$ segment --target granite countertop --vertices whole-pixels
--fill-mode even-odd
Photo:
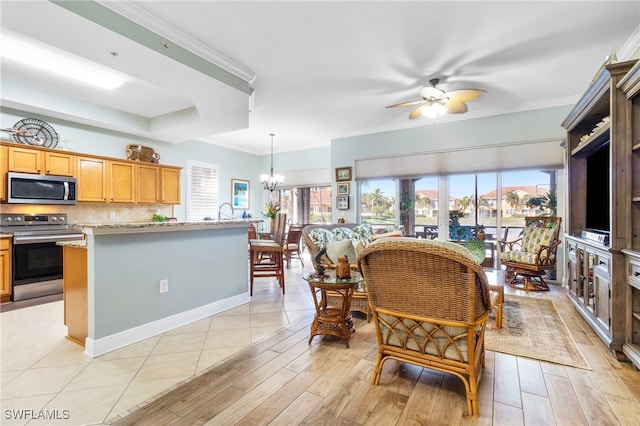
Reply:
[[[203,230],[221,228],[235,228],[243,226],[248,226],[249,223],[258,223],[264,221],[261,219],[225,219],[221,220],[186,221],[180,222],[140,222],[118,223],[90,223],[84,224],[80,223],[70,224],[68,228],[82,230],[86,233],[99,234],[137,232],[155,232],[170,231],[195,230],[199,229]]]
[[[57,247],[58,246],[65,246],[69,247],[82,248],[86,249],[86,240],[72,240],[70,241],[62,241],[56,242]]]
[[[225,219],[221,220],[186,221],[180,222],[133,222],[99,223],[93,223],[83,224],[77,223],[73,224],[69,224],[69,228],[74,229],[82,229],[89,228],[93,229],[116,228],[138,228],[161,227],[176,227],[199,226],[217,226],[235,224],[245,224],[261,222],[263,220],[255,219]]]

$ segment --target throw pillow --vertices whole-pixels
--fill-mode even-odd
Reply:
[[[480,239],[476,238],[472,238],[464,243],[463,246],[470,252],[477,264],[482,264],[486,256],[486,248],[484,244]]]
[[[350,263],[357,263],[357,255],[353,246],[352,242],[349,240],[341,240],[343,241],[329,242],[327,245],[327,250],[326,254],[330,261],[334,264],[338,264],[338,257],[347,255]]]

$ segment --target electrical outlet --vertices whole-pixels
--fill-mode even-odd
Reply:
[[[110,219],[115,219],[116,217],[116,213],[115,211],[111,211],[109,215]]]
[[[165,293],[169,291],[169,283],[168,279],[164,279],[159,281],[159,293]]]

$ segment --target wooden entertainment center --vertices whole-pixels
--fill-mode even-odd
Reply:
[[[567,283],[571,302],[604,343],[621,358],[623,353],[640,369],[640,90],[639,63],[633,60],[605,65],[597,74],[587,90],[561,125],[567,130],[566,150],[567,154],[567,212],[565,244],[567,264]]]

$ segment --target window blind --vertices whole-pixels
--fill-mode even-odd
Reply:
[[[187,183],[186,212],[187,220],[192,221],[202,221],[205,217],[209,217],[213,218],[217,217],[218,199],[218,165],[188,160],[187,163]]]
[[[561,140],[548,140],[515,144],[477,147],[444,151],[364,159],[355,161],[355,176],[357,180],[365,180],[373,178],[387,178],[410,177],[433,175],[446,175],[464,173],[494,172],[521,169],[558,169],[564,167],[564,156],[565,152],[561,145]]]

